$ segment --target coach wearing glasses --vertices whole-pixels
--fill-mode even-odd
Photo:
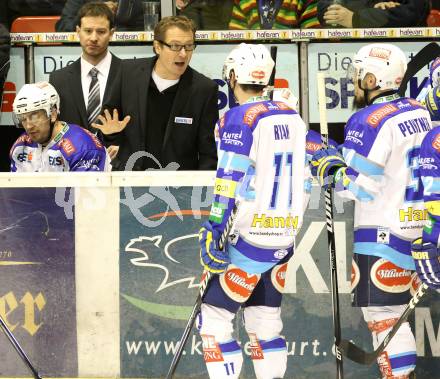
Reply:
[[[110,110],[117,108],[118,115],[111,111],[100,117],[100,122],[107,128],[117,124],[120,128],[127,124],[118,137],[120,148],[116,160],[111,161],[115,170],[138,170],[168,168],[176,168],[175,162],[180,170],[216,170],[217,157],[214,139],[214,127],[218,117],[218,108],[217,104],[218,88],[216,83],[188,66],[195,48],[195,27],[191,20],[183,16],[164,17],[155,27],[153,47],[156,57],[123,61],[120,79],[115,81],[110,99],[104,107]],[[94,124],[107,134],[103,127]]]

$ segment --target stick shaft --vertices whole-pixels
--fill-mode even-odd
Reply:
[[[273,100],[273,96],[275,79],[276,71],[277,51],[277,46],[271,46],[270,51],[271,58],[272,58],[275,64],[268,83],[268,89],[269,95],[271,100]]]
[[[30,361],[26,354],[5,322],[1,316],[0,317],[0,326],[15,349],[25,363],[31,371],[36,379],[41,379],[41,377],[38,372]]]
[[[214,275],[208,271],[204,271],[200,284],[199,292],[189,318],[174,355],[167,374],[166,379],[171,379],[175,372],[183,352],[184,347],[187,341],[197,316],[200,311],[203,299],[210,282]],[[238,203],[236,203],[229,217],[219,241],[219,249],[223,250],[238,211]]]
[[[343,379],[343,368],[342,355],[339,350],[339,346],[341,338],[340,313],[339,304],[339,296],[337,270],[335,243],[333,207],[333,190],[330,188],[325,191],[325,204],[327,231],[329,257],[330,263],[330,271],[332,299],[332,311],[334,332],[336,359],[336,379]],[[320,123],[320,131],[324,149],[328,147],[328,131],[327,118],[324,74],[322,72],[318,72],[317,76],[318,94],[318,103]]]
[[[426,293],[428,288],[426,284],[422,284],[415,293],[406,307],[399,319],[386,336],[376,350],[369,352],[365,351],[350,341],[346,340],[341,340],[341,350],[344,356],[353,361],[365,365],[369,365],[376,361],[379,356],[385,349],[402,324],[406,322],[408,318],[414,310],[417,304]]]

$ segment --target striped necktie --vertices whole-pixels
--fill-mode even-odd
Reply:
[[[100,88],[98,79],[98,75],[99,71],[94,67],[88,72],[92,79],[89,88],[89,94],[88,99],[87,112],[88,126],[90,127],[100,113],[101,109],[100,102]]]

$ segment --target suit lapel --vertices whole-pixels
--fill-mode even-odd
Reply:
[[[147,59],[144,64],[138,66],[138,68],[134,74],[134,78],[136,83],[138,83],[137,90],[138,104],[140,123],[141,127],[140,129],[141,135],[141,139],[139,143],[143,150],[145,149],[146,132],[147,108],[147,101],[150,82],[152,70],[154,65],[155,59]]]
[[[162,148],[164,148],[168,142],[173,130],[175,117],[178,116],[182,116],[181,112],[184,106],[188,100],[188,88],[190,87],[192,79],[192,69],[188,66],[185,72],[181,77],[176,94],[173,105],[171,110],[166,129]]]
[[[76,105],[78,113],[81,119],[82,125],[84,128],[88,128],[87,118],[87,114],[84,99],[82,88],[81,79],[81,68],[80,59],[79,59],[69,66],[70,69],[68,79],[69,83],[68,84],[71,90],[71,95],[73,100],[72,102]]]
[[[108,100],[108,98],[111,92],[111,88],[113,83],[113,81],[117,76],[117,74],[121,67],[121,59],[120,59],[112,54],[112,58],[109,72],[105,89],[104,94],[104,96],[102,104],[105,104]]]

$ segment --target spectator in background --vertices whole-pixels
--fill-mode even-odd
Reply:
[[[333,0],[319,0],[318,5],[318,16],[319,20],[322,25],[352,28],[409,27],[426,26],[426,20],[429,13],[429,0],[401,0],[389,1],[367,0],[358,0],[354,1],[348,0],[342,0],[339,4],[335,4]]]
[[[113,13],[115,20],[116,30],[130,30],[134,31],[139,30],[143,30],[143,19],[142,0],[120,0],[118,1],[114,0],[112,1],[103,1],[110,9]],[[60,20],[56,23],[56,32],[72,32],[76,30],[76,27],[79,23],[78,12],[82,6],[91,1],[92,0],[67,0],[63,10],[62,11]]]
[[[229,29],[278,29],[301,28],[311,28],[320,26],[317,17],[317,0],[234,0],[234,4],[231,19],[229,23]]]
[[[9,31],[13,22],[17,17],[24,16],[55,15],[59,15],[60,14],[66,0],[0,0],[0,113],[1,111],[1,101],[3,93],[3,88],[9,68],[10,56],[10,42]]]
[[[108,135],[112,125],[125,128],[120,136],[120,149],[118,155],[119,163],[111,162],[116,170],[134,170],[157,169],[165,167],[184,170],[212,170],[216,168],[217,160],[216,148],[214,140],[214,127],[218,117],[218,87],[216,83],[193,69],[189,65],[195,46],[195,24],[185,16],[164,17],[155,27],[153,47],[156,57],[127,60],[123,60],[121,68],[121,76],[112,88],[113,92],[109,101],[104,107],[117,110],[125,118],[119,122],[118,114],[111,116],[108,111],[105,117],[99,116],[102,125],[94,125]]]
[[[0,0],[0,23],[5,23],[7,28],[9,30],[14,19],[21,16],[43,16],[60,15],[66,1],[67,0]]]
[[[81,57],[73,63],[50,74],[49,81],[56,89],[60,97],[60,117],[67,122],[79,125],[95,133],[98,131],[90,125],[96,120],[97,115],[101,113],[102,102],[107,101],[110,91],[110,85],[117,76],[121,66],[121,60],[108,51],[108,46],[114,31],[114,15],[107,5],[101,2],[88,2],[80,9],[78,24],[76,28],[79,38],[82,51]],[[111,157],[117,151],[117,147],[110,147],[109,153]],[[111,145],[111,141],[105,140],[106,145]]]
[[[228,25],[231,17],[232,8],[233,4],[233,0],[176,0],[176,6],[179,11],[178,15],[183,15],[193,20],[197,29],[206,30],[219,30],[228,29]]]

